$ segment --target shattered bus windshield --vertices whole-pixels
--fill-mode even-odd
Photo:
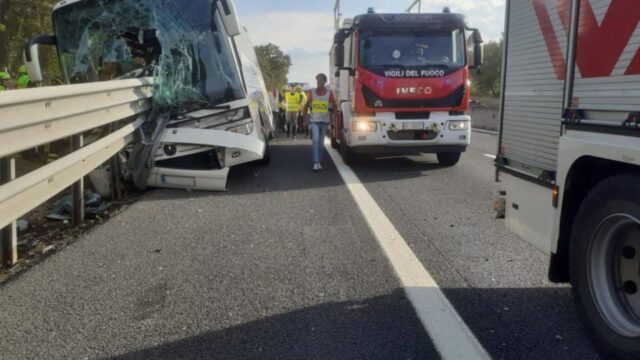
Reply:
[[[194,102],[214,105],[239,99],[245,96],[233,49],[215,5],[216,1],[208,0],[99,0],[95,1],[83,1],[60,8],[53,14],[60,60],[64,76],[72,83],[88,82],[154,76],[155,87],[154,100],[160,107],[172,107]]]

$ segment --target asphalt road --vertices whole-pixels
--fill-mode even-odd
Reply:
[[[571,289],[568,285],[554,285],[547,280],[548,257],[506,229],[503,220],[493,219],[493,199],[499,185],[495,183],[495,170],[492,159],[488,155],[496,154],[496,135],[473,132],[472,146],[455,167],[441,168],[433,155],[370,161],[354,166],[354,171],[437,282],[464,320],[493,358],[502,359],[598,359],[574,311]]]
[[[278,141],[274,142],[271,166],[244,166],[232,170],[227,193],[204,193],[162,190],[152,191],[116,217],[22,275],[0,287],[0,359],[67,359],[71,358],[174,359],[436,359],[440,357],[330,158],[324,160],[324,172],[311,172],[309,141]],[[499,359],[597,359],[574,312],[570,288],[546,282],[547,257],[506,230],[502,220],[493,219],[491,209],[494,189],[492,160],[483,155],[495,153],[495,136],[474,133],[471,147],[456,167],[440,168],[432,156],[367,160],[353,167],[356,174],[490,355]]]

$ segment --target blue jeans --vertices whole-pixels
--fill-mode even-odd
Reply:
[[[312,136],[312,158],[314,163],[320,163],[322,159],[324,152],[324,140],[328,127],[329,123],[317,122],[310,122],[310,128]]]

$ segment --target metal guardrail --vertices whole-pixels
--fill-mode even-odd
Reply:
[[[17,261],[17,240],[15,224],[16,220],[70,186],[74,186],[74,219],[76,223],[82,220],[84,206],[82,201],[83,187],[82,178],[87,174],[118,153],[129,141],[130,136],[141,123],[151,106],[153,84],[151,78],[145,78],[43,88],[0,92],[0,255],[3,265],[11,265]],[[69,137],[73,137],[74,149],[72,153],[16,179],[15,174],[15,155],[22,151]],[[83,147],[82,132],[118,122],[125,119],[133,120],[108,135],[88,145]]]

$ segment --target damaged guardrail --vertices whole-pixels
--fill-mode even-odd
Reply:
[[[74,208],[73,220],[76,224],[83,219],[83,177],[118,153],[129,141],[132,134],[144,120],[145,115],[150,108],[153,85],[152,78],[122,80],[4,92],[0,94],[0,254],[3,265],[13,265],[17,260],[17,238],[15,221],[66,188],[73,185]],[[68,155],[47,164],[19,178],[15,178],[15,155],[22,151],[69,137],[73,138],[73,151]],[[105,136],[84,147],[82,133],[100,127],[118,123],[119,127]]]

